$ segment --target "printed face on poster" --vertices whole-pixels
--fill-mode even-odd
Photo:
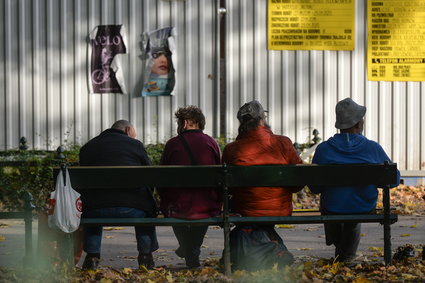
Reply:
[[[145,41],[145,54],[146,59],[145,63],[144,84],[142,92],[142,96],[168,96],[173,95],[173,91],[175,87],[176,77],[176,70],[173,58],[175,57],[175,48],[174,41],[175,31],[173,27],[166,27],[168,28],[159,29],[145,34],[144,43]]]

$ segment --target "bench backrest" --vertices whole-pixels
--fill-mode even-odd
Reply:
[[[87,189],[100,188],[125,188],[138,187],[145,185],[159,187],[204,187],[223,186],[234,187],[257,186],[289,186],[312,185],[365,185],[372,184],[383,187],[397,182],[397,164],[355,164],[333,165],[271,165],[249,166],[222,166],[218,165],[208,166],[149,166],[95,167],[68,167],[73,188],[77,190],[81,188]],[[60,169],[55,169],[56,174]]]

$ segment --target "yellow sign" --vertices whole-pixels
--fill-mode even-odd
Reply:
[[[354,4],[355,0],[269,0],[268,5],[268,48],[274,50],[354,50],[354,19],[355,9]]]
[[[368,0],[368,57],[367,61],[368,75],[368,79],[374,81],[425,81],[425,0],[410,0],[406,1],[394,0]]]

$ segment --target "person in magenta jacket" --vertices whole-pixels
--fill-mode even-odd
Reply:
[[[368,139],[361,134],[363,129],[366,107],[358,105],[351,98],[347,98],[338,102],[335,109],[336,113],[336,120],[335,127],[341,131],[319,145],[316,149],[312,162],[316,164],[339,164],[362,163],[383,163],[386,161],[392,162],[379,144],[373,141]],[[321,194],[320,203],[321,210],[323,214],[348,214],[369,213],[374,210],[377,202],[378,194],[377,187],[373,185],[367,186],[310,186],[311,191]],[[336,245],[335,256],[338,261],[350,261],[355,257],[360,238],[361,223],[325,223],[326,245]],[[392,186],[398,186],[400,176],[398,172],[398,182]]]
[[[205,118],[202,112],[198,107],[193,106],[189,106],[184,108],[179,108],[175,114],[178,123],[177,136],[172,138],[166,143],[161,159],[161,165],[213,165],[220,164],[220,150],[215,140],[202,132],[205,126]],[[160,209],[165,217],[173,217],[185,219],[201,219],[216,216],[220,214],[222,203],[222,197],[217,188],[159,188],[158,192],[160,196]],[[177,255],[185,259],[187,267],[191,268],[200,266],[199,258],[201,245],[208,228],[208,225],[202,226],[173,226],[173,230],[179,243],[179,247],[176,251]]]

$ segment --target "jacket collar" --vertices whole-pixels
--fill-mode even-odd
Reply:
[[[191,130],[186,130],[181,133],[181,134],[192,133],[202,133],[202,130],[198,129],[189,129]]]
[[[110,128],[105,130],[100,134],[106,134],[113,133],[122,134],[127,136],[127,134],[126,133],[122,131],[117,129]]]
[[[258,126],[257,128],[244,133],[237,136],[236,140],[243,139],[259,139],[265,136],[269,136],[274,134],[273,133],[270,128],[269,128],[265,126]]]

